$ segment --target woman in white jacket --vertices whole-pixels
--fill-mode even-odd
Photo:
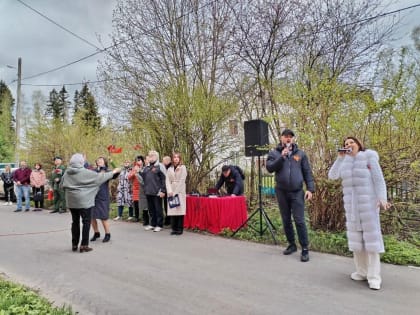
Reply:
[[[179,206],[172,207],[168,204],[168,214],[171,218],[171,229],[172,227],[171,235],[179,235],[183,234],[183,229],[184,217],[186,213],[186,184],[187,170],[185,166],[182,162],[182,159],[180,153],[173,153],[172,158],[172,164],[167,171],[166,178],[166,188],[168,196],[168,199],[177,195],[180,202]]]
[[[380,266],[380,253],[384,253],[384,245],[381,232],[379,212],[380,207],[387,209],[389,205],[387,202],[387,193],[386,186],[382,171],[379,164],[379,157],[376,151],[370,150],[365,150],[359,139],[352,137],[347,137],[344,141],[344,147],[347,151],[341,152],[330,170],[328,176],[331,179],[342,179],[344,207],[345,209],[347,233],[349,250],[353,252],[354,260],[356,271],[351,274],[351,279],[358,281],[367,280],[371,289],[379,290],[381,285]]]

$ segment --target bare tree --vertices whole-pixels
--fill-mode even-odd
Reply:
[[[233,144],[226,136],[229,116],[236,112],[236,104],[225,90],[225,81],[229,77],[224,66],[225,44],[230,35],[231,21],[229,17],[230,8],[224,2],[218,1],[133,1],[119,1],[114,13],[114,29],[113,40],[115,45],[109,49],[107,60],[98,69],[103,79],[110,79],[105,87],[115,106],[121,116],[130,117],[133,127],[146,129],[148,135],[143,141],[149,141],[148,146],[156,148],[166,154],[173,150],[179,150],[184,153],[190,172],[189,183],[190,187],[197,186],[213,167],[212,163],[216,157],[223,158],[222,154]]]

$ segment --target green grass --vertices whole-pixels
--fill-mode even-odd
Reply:
[[[0,315],[48,315],[72,315],[74,314],[69,306],[55,307],[44,298],[39,296],[36,292],[21,285],[18,285],[0,278]]]
[[[397,237],[390,235],[384,235],[385,253],[380,256],[383,262],[400,265],[409,265],[420,266],[420,254],[419,239],[414,236],[410,242],[396,239]],[[348,249],[347,238],[345,232],[331,232],[315,231],[310,228],[308,222],[308,234],[310,242],[310,249],[314,251],[334,254],[351,257],[352,253]],[[273,240],[269,231],[266,227],[264,219],[262,221],[262,228],[266,230],[261,234],[259,213],[252,218],[250,224],[255,228],[245,227],[236,233],[234,237],[238,239],[262,243],[273,244]],[[280,245],[287,246],[287,242],[285,238],[279,212],[276,206],[271,205],[264,209],[276,229],[275,236]],[[232,237],[232,231],[228,230],[224,230],[220,235],[227,237]]]

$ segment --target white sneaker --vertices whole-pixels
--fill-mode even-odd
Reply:
[[[9,202],[8,205],[13,205],[13,202]]]
[[[153,226],[149,225],[144,228],[147,232],[148,231],[153,230],[155,228]]]
[[[122,217],[118,216],[113,219],[114,221],[118,221],[122,219],[120,218]]]
[[[376,281],[372,281],[370,282],[369,283],[369,288],[373,290],[380,290],[380,283]]]
[[[156,227],[152,230],[155,232],[159,232],[163,229],[162,228],[157,226],[158,227]]]
[[[4,205],[9,205],[9,202],[5,202],[5,203],[2,204]]]
[[[363,281],[367,280],[367,277],[365,276],[363,276],[356,272],[353,272],[350,276],[352,280],[359,281]]]
[[[131,216],[127,218],[128,221],[132,221],[134,218],[135,217],[131,217]]]

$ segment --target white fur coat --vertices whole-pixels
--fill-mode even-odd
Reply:
[[[334,163],[327,176],[331,179],[342,179],[344,205],[346,217],[347,234],[349,247],[350,251],[366,251],[380,253],[384,252],[384,247],[380,225],[379,210],[379,202],[382,201],[386,202],[387,198],[386,184],[379,163],[379,157],[376,151],[370,150],[358,152],[356,156],[345,155],[345,157],[339,157]]]

